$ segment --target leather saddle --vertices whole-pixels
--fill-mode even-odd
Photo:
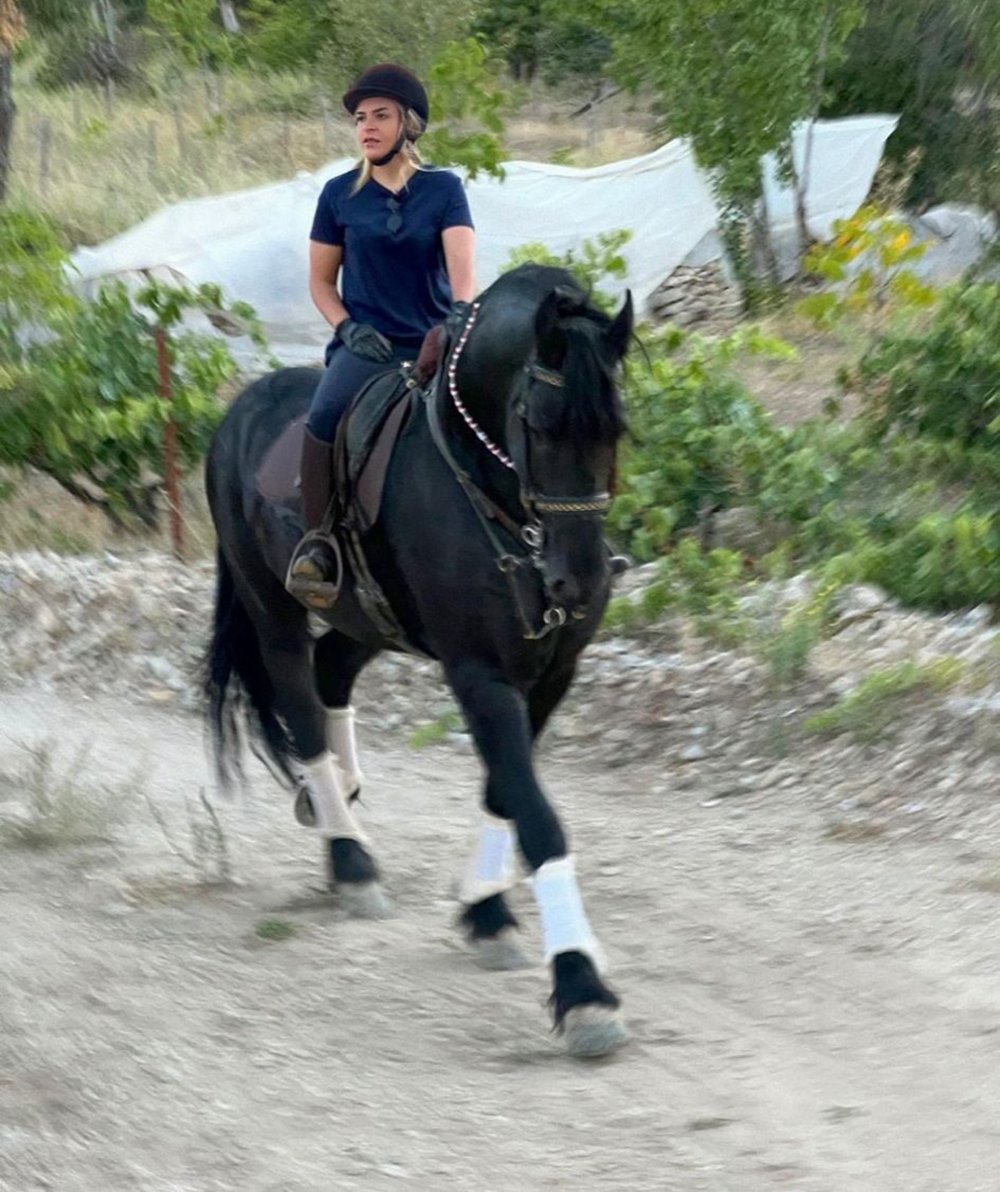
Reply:
[[[366,533],[378,519],[385,479],[394,446],[413,408],[416,389],[407,370],[402,369],[377,376],[363,386],[340,421],[334,446],[335,499],[334,522],[347,518],[361,533]],[[257,491],[266,501],[298,510],[301,498],[299,469],[307,415],[303,414],[288,424],[267,452],[258,469],[255,479]]]
[[[354,594],[364,615],[386,641],[407,652],[425,655],[425,651],[408,639],[388,601],[371,572],[364,550],[364,539],[379,518],[386,476],[394,449],[422,392],[407,366],[372,378],[356,395],[338,427],[333,453],[334,497],[321,528],[313,532],[327,537],[336,553],[347,565]],[[306,418],[305,414],[290,422],[265,455],[255,477],[257,491],[266,501],[282,506],[297,518],[301,506],[299,469]]]

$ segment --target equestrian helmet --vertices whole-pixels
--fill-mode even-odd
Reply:
[[[386,63],[370,67],[361,74],[343,97],[344,106],[352,116],[359,103],[365,99],[383,96],[398,101],[406,109],[412,109],[420,118],[426,128],[429,116],[429,103],[427,93],[422,83],[412,72],[396,64]]]

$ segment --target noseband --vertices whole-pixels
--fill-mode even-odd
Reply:
[[[531,476],[530,459],[530,427],[526,402],[522,396],[515,406],[515,412],[521,421],[525,447],[526,483],[521,483],[521,502],[525,509],[536,516],[547,514],[605,514],[610,507],[611,499],[609,492],[594,493],[584,497],[560,497],[548,496],[536,489]],[[560,389],[565,388],[565,378],[561,373],[541,365],[536,360],[529,360],[523,368],[530,380]]]

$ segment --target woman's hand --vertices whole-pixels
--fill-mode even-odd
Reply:
[[[348,317],[337,325],[336,336],[350,352],[364,359],[374,362],[386,362],[392,358],[392,347],[389,340],[370,325],[357,323]]]

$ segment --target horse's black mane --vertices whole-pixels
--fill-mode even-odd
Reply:
[[[566,339],[566,351],[560,370],[566,382],[563,388],[550,390],[545,399],[533,402],[533,423],[545,434],[583,444],[598,442],[614,444],[627,428],[625,414],[616,382],[617,359],[606,338],[613,319],[592,303],[587,293],[572,274],[559,267],[525,264],[501,276],[484,293],[483,302],[504,298],[510,290],[531,301],[532,319],[555,288],[565,296],[565,312],[558,321]]]

